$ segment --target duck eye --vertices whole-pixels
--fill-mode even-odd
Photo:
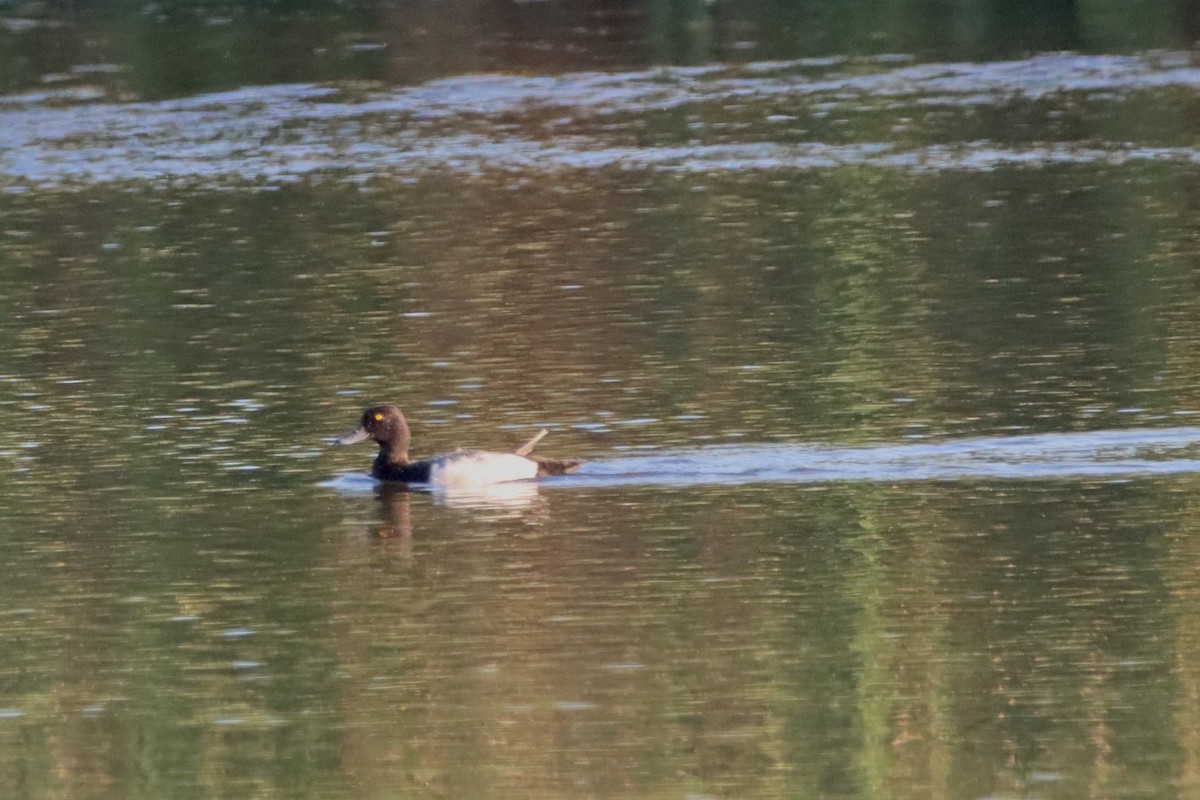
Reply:
[[[384,419],[384,415],[380,413],[374,413],[373,417],[375,421],[381,421]]]

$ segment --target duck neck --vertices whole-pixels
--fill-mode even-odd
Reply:
[[[380,459],[386,463],[404,465],[410,462],[408,450],[410,441],[410,431],[406,420],[402,412],[397,411],[396,423],[390,440],[380,443]]]

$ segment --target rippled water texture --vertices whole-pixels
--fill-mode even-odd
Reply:
[[[422,1],[259,6],[0,4],[0,519],[0,799],[384,798],[1182,798],[1200,794],[1200,257],[1196,98],[1189,2],[1162,9],[1106,3],[606,3]],[[367,476],[375,446],[329,447],[375,401],[405,408],[417,457],[465,447],[510,450],[547,427],[538,454],[584,460],[577,475],[466,492],[377,484]]]
[[[1182,54],[1146,56],[1052,55],[1001,63],[910,64],[901,56],[859,60],[832,58],[616,73],[575,73],[552,76],[476,75],[445,79],[403,89],[301,85],[269,86],[160,102],[110,104],[85,89],[0,97],[0,178],[11,187],[48,187],[104,182],[176,182],[209,187],[249,181],[270,186],[327,171],[344,180],[397,177],[435,170],[474,173],[492,169],[535,174],[544,170],[616,168],[735,172],[832,168],[859,165],[908,170],[993,169],[1000,166],[1171,160],[1194,164],[1198,152],[1186,136],[1130,142],[1111,124],[1134,95],[1152,95],[1170,115],[1170,97],[1200,87],[1200,73]],[[1018,117],[1031,112],[1047,118],[1033,130],[996,130],[988,125],[1001,113]],[[1065,114],[1089,119],[1090,130],[1080,131]]]
[[[630,485],[682,487],[712,484],[736,487],[767,483],[807,484],[846,481],[896,482],[901,481],[1106,477],[1132,477],[1159,474],[1186,474],[1200,472],[1200,459],[1193,457],[1200,442],[1200,428],[1164,428],[1160,429],[962,439],[932,444],[910,444],[849,448],[784,445],[722,446],[600,458],[586,462],[574,475],[540,483],[522,482],[464,490],[433,487],[438,496],[501,503],[522,503],[536,496],[538,488],[569,489]],[[330,480],[323,485],[349,492],[373,491],[377,484],[365,474],[351,473]]]

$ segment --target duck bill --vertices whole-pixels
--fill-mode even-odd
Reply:
[[[363,441],[371,436],[366,428],[361,426],[347,433],[334,439],[334,443],[338,445],[349,445]]]

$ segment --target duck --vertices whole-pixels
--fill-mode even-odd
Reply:
[[[404,414],[396,405],[372,405],[363,411],[359,425],[353,430],[332,440],[337,445],[350,445],[371,438],[380,448],[371,470],[372,477],[381,481],[453,486],[474,486],[572,474],[583,463],[577,460],[543,458],[530,455],[535,445],[550,432],[544,429],[512,452],[497,452],[481,450],[460,450],[419,460],[411,460],[409,456],[410,430]]]

